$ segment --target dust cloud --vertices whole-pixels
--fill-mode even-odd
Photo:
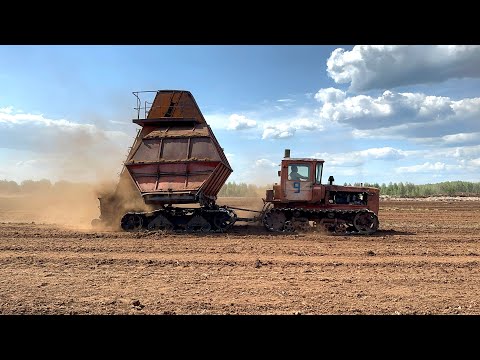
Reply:
[[[114,192],[118,187],[120,174],[129,151],[135,139],[135,127],[132,123],[131,136],[121,131],[100,129],[97,125],[79,124],[57,124],[53,126],[38,129],[37,134],[29,144],[37,150],[28,172],[33,180],[25,180],[18,184],[7,180],[0,181],[0,222],[16,221],[47,223],[85,228],[90,228],[92,219],[100,218],[99,198]]]
[[[18,193],[10,194],[0,194],[0,222],[23,222],[50,223],[72,227],[86,228],[90,227],[91,220],[99,216],[98,186],[93,184],[72,183],[64,181],[61,181],[54,184],[50,187],[42,187],[31,189],[23,189],[23,186]],[[101,186],[107,187],[106,183]],[[21,183],[23,184],[28,183],[28,181]]]
[[[94,183],[76,183],[65,181],[60,181],[52,184],[47,180],[36,181],[28,180],[18,185],[12,182],[0,181],[0,222],[31,222],[61,225],[69,228],[92,229],[92,220],[99,219],[101,214],[99,197],[103,200],[102,209],[102,219],[119,227],[121,217],[127,211],[149,211],[153,209],[145,205],[139,193],[129,175],[125,171],[118,181],[113,180]],[[11,189],[6,189],[6,185],[10,185]],[[9,192],[4,190],[14,190]],[[12,183],[18,186],[12,186]]]
[[[97,184],[112,181],[118,177],[128,153],[128,148],[134,141],[135,136],[129,136],[123,132],[102,130],[93,126],[92,128],[83,128],[64,133],[60,136],[48,139],[48,144],[49,154],[47,154],[51,161],[48,166],[52,178],[64,179],[74,182],[87,182]]]

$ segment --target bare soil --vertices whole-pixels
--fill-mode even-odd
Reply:
[[[322,233],[306,233],[285,235],[268,233],[262,226],[238,222],[228,233],[203,235],[167,234],[160,232],[133,233],[91,230],[85,223],[85,212],[81,211],[82,219],[72,226],[72,217],[66,222],[42,220],[42,213],[11,206],[10,198],[0,198],[0,314],[9,314],[314,314],[480,314],[480,200],[463,201],[435,199],[417,201],[381,199],[379,215],[380,227],[375,235],[334,235]],[[219,202],[239,207],[262,208],[260,199],[224,198]],[[241,217],[254,215],[238,211]],[[57,214],[53,220],[63,218]]]

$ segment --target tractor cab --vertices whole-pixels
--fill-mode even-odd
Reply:
[[[321,180],[324,160],[300,159],[283,159],[281,166],[281,185],[285,200],[292,201],[311,202],[313,195],[313,190],[316,185],[321,185]]]
[[[272,190],[267,190],[266,201],[293,202],[314,202],[320,200],[321,195],[324,191],[321,184],[324,160],[320,159],[302,158],[290,158],[290,151],[286,148],[284,157],[281,163],[281,169],[278,173],[280,180],[280,184],[275,184]]]

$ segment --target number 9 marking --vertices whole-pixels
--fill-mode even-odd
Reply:
[[[297,181],[293,183],[294,190],[295,189],[297,190],[295,191],[293,192],[295,193],[300,193],[300,189],[301,185],[299,181],[298,183]]]

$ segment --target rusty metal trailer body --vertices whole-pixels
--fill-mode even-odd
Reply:
[[[190,92],[183,90],[160,90],[156,92],[152,103],[142,100],[141,96],[151,92],[133,92],[137,99],[137,118],[132,121],[141,126],[124,164],[119,183],[114,193],[100,198],[101,215],[98,222],[111,225],[120,224],[124,230],[134,231],[146,228],[151,230],[160,229],[179,229],[208,231],[213,230],[223,231],[235,222],[236,214],[232,211],[216,205],[217,195],[231,173],[232,169],[223,151]],[[199,208],[172,208],[179,204],[199,204]]]

